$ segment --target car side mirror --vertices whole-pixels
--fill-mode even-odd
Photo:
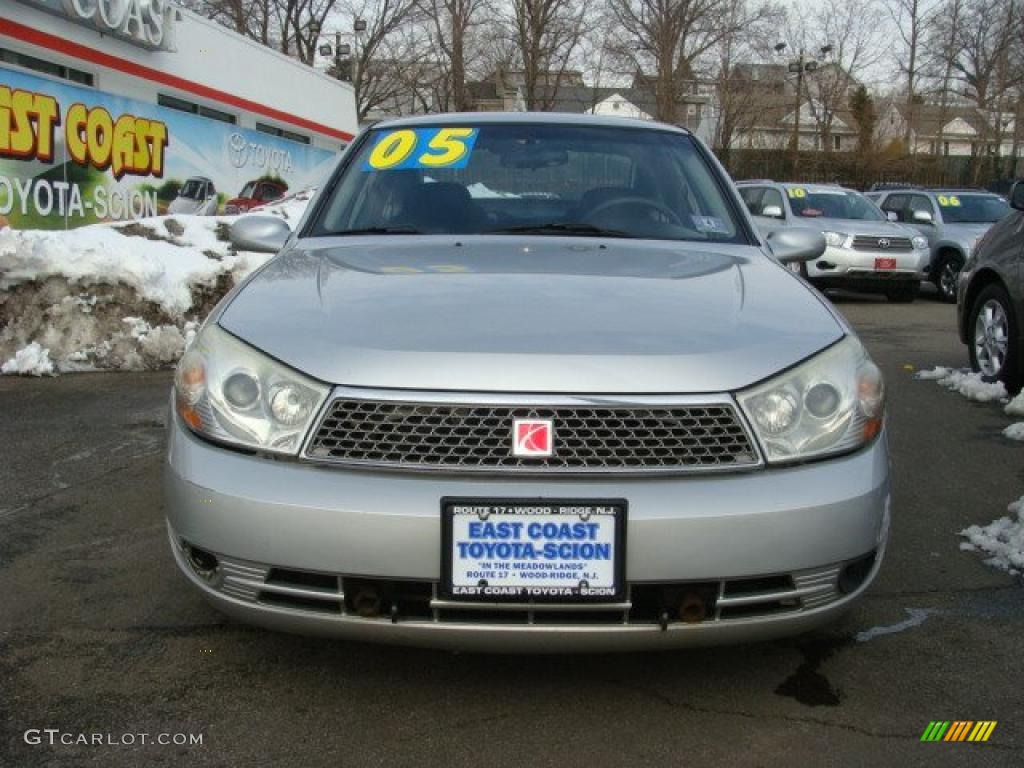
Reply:
[[[284,245],[290,235],[291,231],[287,223],[280,218],[273,216],[244,216],[231,225],[229,233],[230,241],[236,250],[266,253],[277,253]]]
[[[1024,211],[1024,181],[1017,181],[1011,189],[1010,198],[1010,204],[1012,208],[1020,211]]]
[[[764,217],[779,219],[784,218],[783,212],[781,207],[773,205],[763,207],[761,214]]]
[[[824,232],[800,228],[783,228],[768,234],[766,239],[774,255],[780,262],[785,264],[808,261],[817,258],[823,254],[826,248]]]
[[[887,220],[891,222],[899,222],[899,217],[898,212],[889,210],[891,211],[885,211]]]
[[[922,210],[917,210],[913,212],[913,220],[918,223],[925,223],[929,224],[933,222],[933,217],[930,212]]]

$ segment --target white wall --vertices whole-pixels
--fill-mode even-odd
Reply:
[[[62,18],[10,0],[0,2],[0,17],[143,66],[257,103],[347,134],[354,134],[358,131],[352,85],[331,78],[299,62],[231,32],[213,22],[181,9],[175,32],[177,52],[150,51]],[[0,34],[0,46],[92,73],[96,89],[156,104],[158,91],[237,115],[239,126],[254,128],[256,121],[313,137],[313,145],[337,150],[343,140],[283,121],[246,111],[239,107],[151,81]]]

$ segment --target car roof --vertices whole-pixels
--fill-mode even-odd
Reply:
[[[841,191],[846,192],[857,191],[839,184],[815,182],[808,183],[800,182],[781,182],[768,179],[750,179],[736,182],[736,186],[769,185],[776,185],[787,189],[794,188],[798,188],[813,191]]]
[[[663,131],[691,135],[690,131],[682,128],[654,121],[618,117],[552,112],[460,112],[403,117],[379,122],[372,126],[373,129],[444,125],[495,125],[500,124],[543,125],[577,125],[626,128]]]

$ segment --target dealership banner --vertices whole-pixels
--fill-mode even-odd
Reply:
[[[223,204],[261,180],[274,180],[276,188],[296,191],[319,183],[331,169],[337,157],[335,153],[257,131],[163,107],[0,67],[0,225],[21,229],[59,229],[106,221],[130,220],[169,212],[223,212]]]

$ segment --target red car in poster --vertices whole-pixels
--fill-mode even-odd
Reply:
[[[247,182],[238,196],[225,202],[225,214],[231,215],[246,212],[254,208],[281,198],[287,193],[288,185],[281,180],[273,179],[258,179]]]

